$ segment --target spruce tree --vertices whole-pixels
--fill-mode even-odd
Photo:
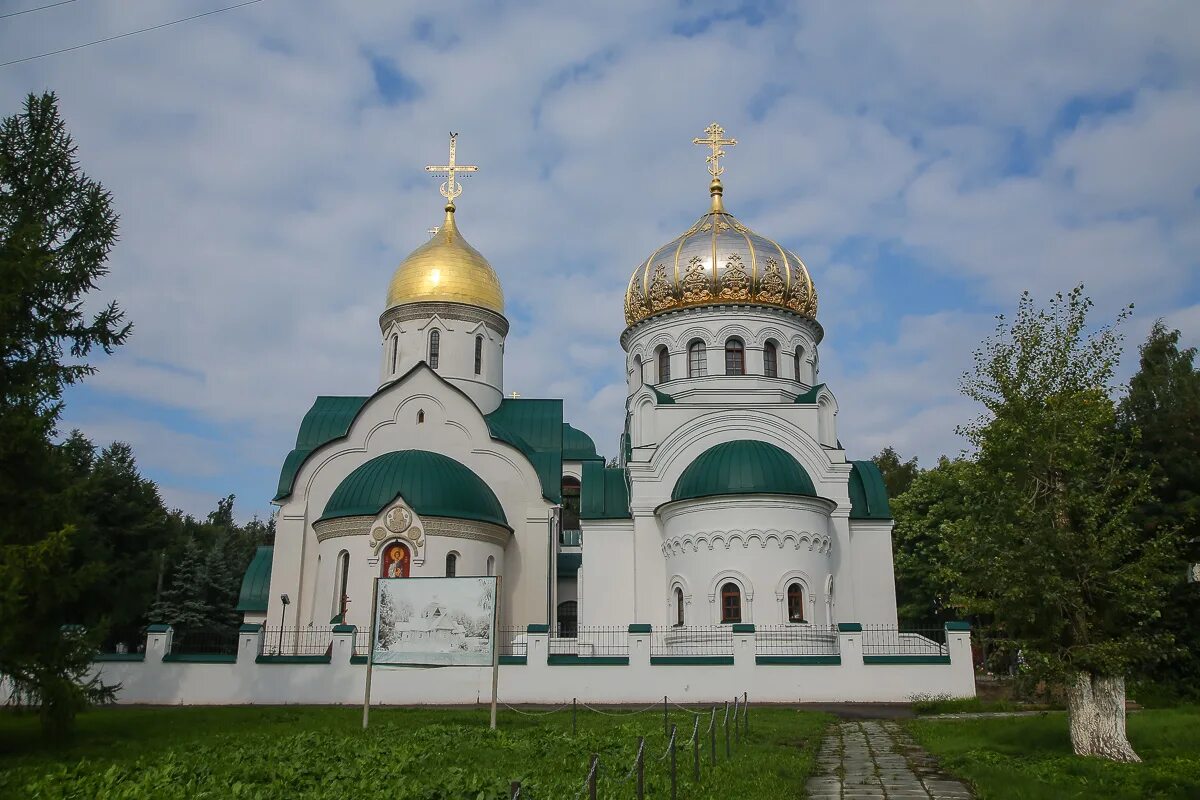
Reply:
[[[115,302],[88,317],[84,300],[108,271],[107,260],[117,236],[117,220],[109,193],[79,170],[75,147],[60,115],[53,93],[27,97],[22,112],[0,122],[0,674],[7,676],[18,698],[40,707],[46,733],[62,734],[86,702],[111,697],[111,690],[85,677],[102,630],[62,636],[71,602],[92,584],[94,569],[75,560],[78,537],[64,497],[73,467],[52,442],[61,412],[62,390],[95,371],[86,359],[97,348],[111,353],[131,332]]]

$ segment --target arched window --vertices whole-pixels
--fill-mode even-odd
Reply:
[[[834,411],[832,405],[827,398],[823,397],[818,400],[818,439],[821,444],[832,447],[837,447],[836,434],[834,424]]]
[[[671,379],[670,370],[670,363],[669,352],[665,346],[660,346],[656,351],[658,374],[658,384],[667,383]]]
[[[488,556],[486,563],[486,576],[495,576],[495,556]]]
[[[778,348],[774,341],[770,340],[765,343],[763,352],[764,366],[764,376],[773,378],[778,377]]]
[[[477,335],[475,339],[474,372],[475,375],[481,375],[483,348],[483,339],[482,335]]]
[[[744,344],[740,338],[732,337],[726,341],[725,348],[726,375],[745,375],[745,363]]]
[[[422,410],[418,410],[416,420],[417,424],[423,424],[425,420],[425,412]]]
[[[806,356],[803,346],[798,346],[795,353],[794,362],[794,376],[796,381],[804,383],[810,383],[808,374]]]
[[[336,589],[334,597],[334,617],[340,617],[340,623],[345,623],[345,615],[349,606],[348,590],[349,552],[344,550],[339,553],[336,563]]]
[[[452,551],[446,557],[446,569],[445,571],[446,577],[456,577],[458,555]]]
[[[740,588],[734,582],[727,582],[721,588],[721,623],[740,623],[742,618],[741,611],[741,597]]]
[[[567,475],[562,477],[560,485],[562,504],[560,523],[560,530],[565,531],[577,531],[581,529],[580,519],[581,487],[580,481],[575,477]]]
[[[681,627],[685,625],[684,598],[683,592],[680,587],[676,587],[674,591],[674,597],[676,608],[676,626]]]
[[[391,338],[391,371],[394,375],[397,369],[398,353],[398,334],[394,334]]]
[[[633,358],[633,388],[636,389],[641,387],[643,382],[643,363],[640,355]]]
[[[802,623],[806,621],[804,615],[804,599],[802,586],[797,582],[793,582],[788,586],[786,595],[788,616],[788,622],[793,623]]]
[[[707,361],[705,345],[703,341],[695,340],[688,345],[688,377],[701,377],[707,375]]]
[[[437,329],[432,329],[429,335],[429,342],[428,363],[431,369],[436,369],[439,367],[440,347],[440,331]]]
[[[559,638],[577,638],[577,628],[578,610],[576,601],[564,601],[558,605],[557,611],[558,635]]]

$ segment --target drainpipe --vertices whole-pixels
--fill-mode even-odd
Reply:
[[[561,505],[556,505],[551,508],[551,513],[548,521],[549,527],[548,556],[547,614],[547,623],[550,627],[551,636],[557,635],[556,605],[555,601],[557,576],[556,559],[558,548],[558,538],[561,519]]]

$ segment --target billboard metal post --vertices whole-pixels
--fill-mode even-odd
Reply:
[[[373,595],[371,609],[371,636],[369,644],[363,709],[362,726],[364,730],[368,727],[369,710],[371,689],[372,671],[374,659],[375,640],[378,635],[376,615],[376,610],[378,599],[379,577],[375,576],[373,583]]]

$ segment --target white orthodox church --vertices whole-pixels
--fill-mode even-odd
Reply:
[[[240,608],[247,623],[369,626],[375,576],[501,575],[501,622],[506,628],[543,623],[564,638],[581,626],[765,624],[897,623],[889,506],[881,475],[871,462],[849,461],[838,435],[838,404],[833,390],[821,381],[816,287],[804,262],[775,241],[748,229],[725,209],[719,159],[733,142],[715,123],[697,143],[709,146],[710,197],[696,223],[671,241],[651,249],[628,280],[622,337],[628,386],[624,431],[614,465],[608,466],[585,431],[588,420],[564,420],[562,400],[506,397],[504,383],[505,338],[509,331],[501,279],[486,258],[466,241],[456,219],[457,175],[475,168],[456,164],[453,136],[448,165],[427,169],[446,175],[444,223],[394,271],[380,319],[379,386],[370,396],[318,396],[305,416],[279,476],[277,536],[273,548],[262,548],[245,576]]]

